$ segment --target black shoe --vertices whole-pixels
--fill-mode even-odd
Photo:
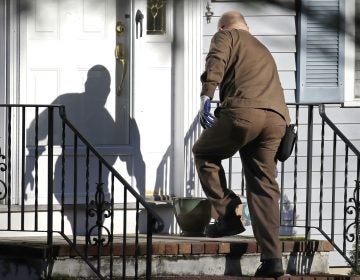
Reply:
[[[263,260],[262,263],[256,271],[254,277],[279,277],[283,275],[284,275],[284,273],[281,259],[270,259],[266,260]]]
[[[219,237],[236,235],[245,231],[245,229],[241,221],[241,217],[239,216],[232,215],[232,216],[221,217],[212,224],[209,224],[205,229],[205,235],[208,237],[213,237],[211,238]]]

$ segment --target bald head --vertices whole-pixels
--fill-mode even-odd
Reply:
[[[224,13],[220,18],[218,22],[218,30],[235,29],[240,29],[247,30],[248,32],[249,29],[243,15],[240,13],[236,11],[231,11]]]

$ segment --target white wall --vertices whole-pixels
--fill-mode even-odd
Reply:
[[[295,91],[296,87],[295,76],[296,65],[295,60],[296,49],[295,38],[296,33],[295,22],[295,13],[294,9],[289,9],[282,7],[263,3],[252,3],[247,2],[235,3],[231,2],[229,3],[211,3],[211,7],[214,15],[211,19],[211,23],[207,23],[206,18],[203,18],[203,56],[202,67],[205,63],[205,58],[208,51],[212,35],[216,32],[216,28],[217,22],[222,13],[232,10],[236,10],[242,13],[249,26],[251,33],[262,42],[270,51],[275,59],[285,96],[287,102],[295,102]],[[242,184],[241,163],[239,156],[237,154],[232,158],[233,172],[232,177],[227,179],[231,184],[232,189],[236,192],[241,193]],[[224,161],[224,168],[228,171],[229,161]],[[218,95],[214,98],[218,100]],[[292,3],[295,1],[286,1]]]
[[[203,37],[204,41],[203,47],[204,59],[209,48],[211,37],[216,31],[217,22],[222,13],[231,10],[236,10],[242,13],[250,28],[250,32],[262,42],[270,51],[274,57],[277,65],[282,85],[285,91],[286,101],[291,102],[295,101],[295,69],[296,71],[295,58],[296,49],[295,40],[296,31],[295,24],[295,11],[288,9],[274,6],[270,4],[258,3],[252,4],[248,2],[240,3],[211,3],[214,14],[210,24],[207,24],[206,19],[203,19],[204,31]]]

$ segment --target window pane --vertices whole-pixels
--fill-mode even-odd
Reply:
[[[161,35],[166,33],[166,1],[162,0],[148,0],[147,3],[147,34],[152,35]]]

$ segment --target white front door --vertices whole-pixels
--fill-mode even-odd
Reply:
[[[30,1],[20,0],[20,20],[19,35],[20,57],[19,61],[20,67],[19,89],[18,102],[22,104],[64,104],[67,117],[87,140],[98,149],[106,152],[106,156],[112,164],[119,160],[119,148],[130,144],[130,69],[131,9],[131,0],[122,1],[110,0],[42,0]],[[33,181],[34,173],[35,113],[27,112],[25,124],[27,141],[26,176],[26,203],[31,205],[34,201],[34,192]],[[131,179],[131,161],[127,157],[131,157],[131,152],[121,158],[124,170],[130,170],[127,177]],[[39,170],[47,170],[46,148],[39,160]],[[47,195],[46,186],[39,188],[39,202],[45,204]],[[46,119],[47,113],[45,108],[40,108],[39,125],[46,126]],[[46,147],[47,139],[46,133],[42,134],[40,127],[39,138],[39,144]],[[57,164],[61,158],[55,159],[55,185],[58,185],[56,174],[60,174]],[[70,189],[65,195],[70,197],[67,203],[71,203],[71,198],[73,194]],[[44,185],[40,180],[46,180],[46,176],[39,177],[39,186]],[[55,137],[55,146],[61,146],[60,140]],[[114,55],[117,47],[118,61]],[[60,153],[60,147],[54,153]],[[66,145],[72,145],[71,140]]]
[[[96,114],[96,109],[104,106],[98,102],[106,102],[105,107],[108,112],[116,123],[117,130],[112,131],[107,129],[100,132],[92,130],[88,132],[91,142],[96,145],[116,144],[128,144],[129,140],[128,126],[129,112],[129,89],[124,87],[120,95],[116,95],[116,79],[122,80],[116,74],[116,60],[114,55],[117,41],[125,44],[122,48],[127,51],[129,44],[130,11],[125,10],[128,1],[104,0],[40,0],[28,2],[20,17],[20,92],[19,99],[22,104],[38,104],[65,103],[69,101],[67,112],[68,117],[76,124],[82,116],[83,104],[72,105],[76,100],[67,100],[73,98],[67,93],[80,95],[79,99]],[[99,88],[95,85],[88,84],[87,89],[85,85],[88,78],[92,78],[97,72],[103,70],[109,72],[111,80],[109,84],[110,93],[105,86]],[[117,21],[122,23],[124,30],[119,36],[115,31]],[[83,121],[78,128],[81,132],[87,130],[84,126],[87,122]],[[97,90],[94,94],[103,96],[91,96],[87,93]],[[117,12],[116,5],[121,5]],[[120,65],[118,71],[123,72]]]

